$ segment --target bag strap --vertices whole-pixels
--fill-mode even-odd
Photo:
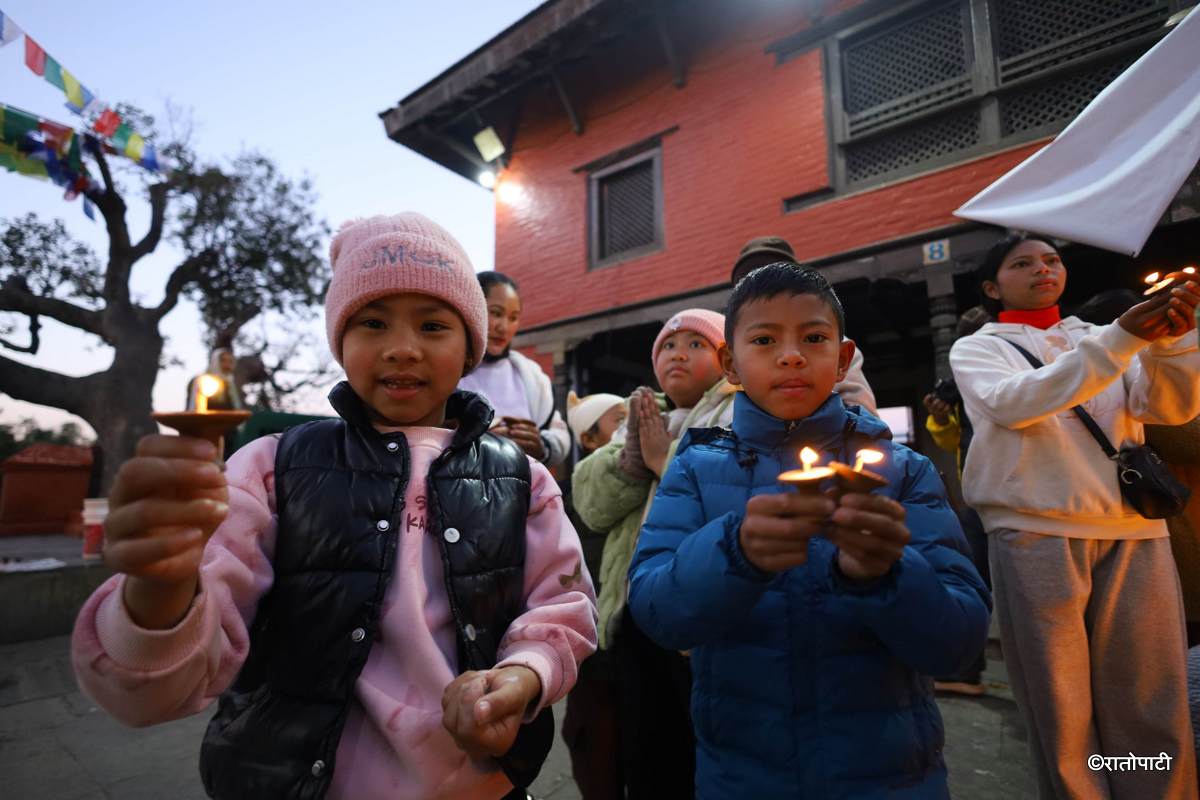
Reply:
[[[1104,451],[1109,459],[1114,460],[1118,458],[1119,454],[1102,430],[1092,417],[1085,411],[1081,405],[1076,405],[1071,409],[1077,416]],[[1006,342],[1020,352],[1035,369],[1043,367],[1043,363],[1024,347],[1006,338],[997,335],[998,338]]]

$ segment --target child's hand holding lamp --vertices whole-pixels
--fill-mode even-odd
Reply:
[[[864,582],[883,577],[903,555],[903,548],[912,538],[905,524],[905,509],[900,503],[883,495],[869,494],[873,490],[888,485],[885,478],[864,468],[866,464],[880,463],[884,457],[880,451],[865,449],[857,452],[854,469],[836,462],[830,465],[838,475],[840,488],[837,508],[832,515],[833,529],[828,536],[838,547],[838,569],[844,577],[854,581]]]

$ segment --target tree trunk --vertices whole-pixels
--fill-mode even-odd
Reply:
[[[85,418],[97,433],[101,462],[100,487],[102,495],[106,496],[122,464],[134,455],[138,441],[145,435],[155,433],[158,429],[152,418],[152,393],[158,372],[163,343],[154,323],[135,324],[131,321],[126,324],[137,333],[128,330],[120,339],[109,370],[91,377],[89,383],[90,397]]]

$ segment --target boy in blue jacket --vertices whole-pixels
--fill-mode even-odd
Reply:
[[[701,798],[948,798],[942,724],[929,675],[952,674],[970,664],[986,643],[991,598],[969,558],[967,545],[937,472],[926,458],[892,442],[886,425],[857,406],[847,408],[832,388],[844,375],[854,351],[853,341],[842,341],[844,314],[835,292],[819,272],[792,264],[772,264],[740,280],[729,300],[721,359],[727,378],[744,389],[736,397],[732,429],[693,429],[682,442],[645,520],[630,572],[630,608],[640,627],[663,647],[692,651],[692,707],[697,739],[696,795]],[[866,446],[884,452],[884,461],[870,467],[890,482],[875,493],[807,496],[782,489],[776,478],[782,471],[799,467],[798,451],[808,445],[828,460],[853,463],[855,451]]]

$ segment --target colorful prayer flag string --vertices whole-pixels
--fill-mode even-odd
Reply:
[[[21,153],[16,147],[5,143],[0,143],[0,166],[9,171],[35,178],[47,178],[46,168],[44,163],[30,158]]]
[[[10,43],[25,34],[25,62],[29,69],[62,91],[66,98],[65,106],[74,113],[85,118],[94,117],[92,125],[94,131],[112,140],[115,151],[129,158],[144,168],[153,171],[162,171],[163,167],[158,160],[155,149],[131,128],[118,113],[104,103],[26,33],[12,22],[11,18],[0,12],[0,47]]]
[[[43,119],[15,107],[0,104],[0,167],[28,176],[47,178],[65,190],[64,198],[71,201],[87,190],[100,191],[100,184],[90,177],[82,161],[81,135],[69,127],[50,120]]]
[[[14,145],[19,142],[28,134],[39,129],[39,118],[13,107],[0,104],[0,141]]]

